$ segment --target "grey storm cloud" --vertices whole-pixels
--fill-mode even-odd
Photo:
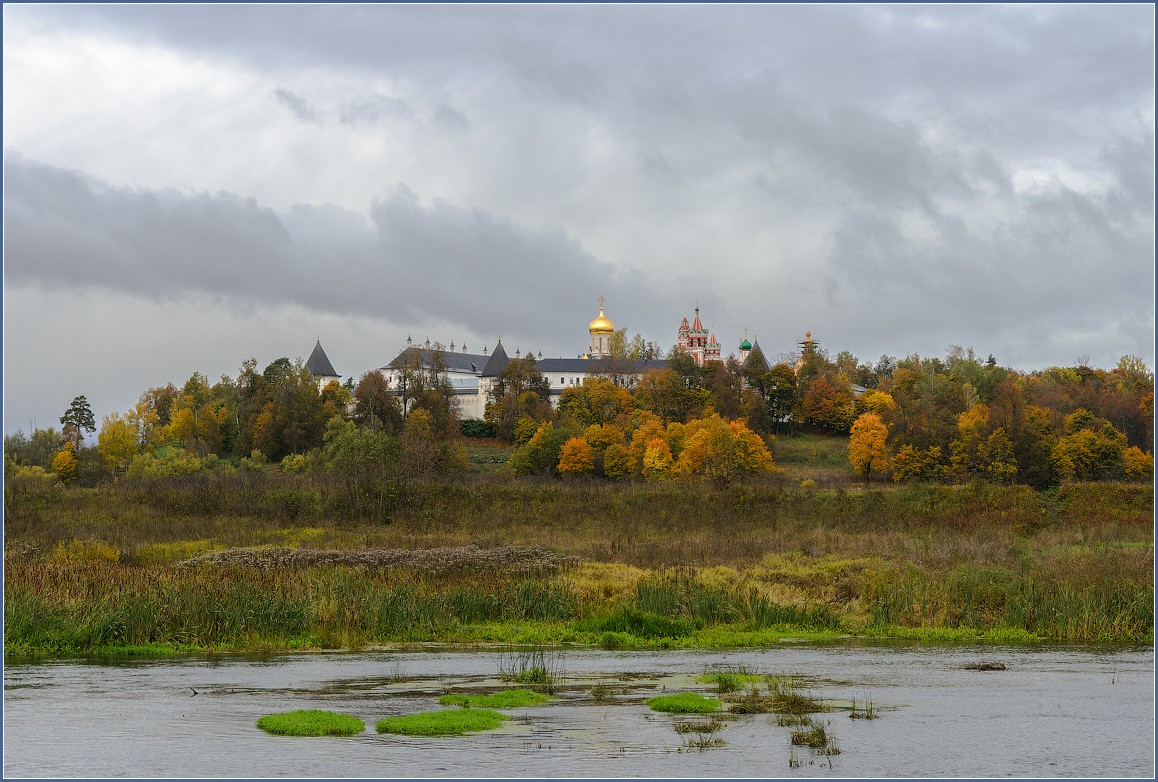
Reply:
[[[186,194],[171,190],[156,192],[111,187],[77,172],[64,170],[6,155],[5,241],[6,273],[10,283],[126,291],[157,299],[177,298],[193,292],[273,303],[293,303],[324,312],[350,313],[410,323],[446,316],[477,333],[537,334],[544,340],[580,347],[580,325],[558,319],[559,309],[588,313],[598,297],[613,287],[617,298],[647,312],[655,287],[636,273],[620,271],[598,260],[558,227],[528,227],[480,209],[465,209],[439,200],[427,207],[403,184],[370,206],[368,217],[331,205],[296,205],[282,214],[232,194]]]

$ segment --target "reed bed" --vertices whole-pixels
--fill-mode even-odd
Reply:
[[[113,484],[96,489],[38,487],[12,482],[5,485],[5,651],[77,652],[106,647],[282,648],[351,647],[382,642],[522,638],[527,632],[466,633],[463,628],[536,624],[535,639],[600,643],[610,648],[656,643],[767,642],[762,632],[841,632],[1014,639],[1153,640],[1153,487],[1127,484],[1074,484],[1049,495],[1018,486],[929,486],[805,489],[774,479],[716,489],[696,484],[620,485],[470,476],[458,481],[393,485],[400,498],[384,516],[343,513],[339,488],[320,478],[274,472]]]

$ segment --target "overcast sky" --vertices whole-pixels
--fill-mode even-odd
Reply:
[[[145,389],[201,374],[236,376],[243,360],[308,357],[318,336],[339,374],[356,377],[391,360],[410,335],[480,351],[484,344],[572,357],[582,349],[601,294],[613,323],[668,347],[696,304],[728,354],[748,331],[770,355],[792,350],[807,330],[832,353],[847,349],[864,361],[913,353],[941,356],[955,343],[1023,371],[1073,363],[1081,355],[1104,369],[1131,353],[1154,365],[1154,6],[1146,5],[986,6],[658,5],[128,6],[4,6],[4,432],[55,425],[74,396],[85,393],[97,414],[128,410]]]

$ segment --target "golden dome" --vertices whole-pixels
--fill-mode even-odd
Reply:
[[[614,326],[612,322],[604,316],[602,305],[599,316],[590,323],[588,331],[592,334],[603,333],[610,334],[614,333]]]

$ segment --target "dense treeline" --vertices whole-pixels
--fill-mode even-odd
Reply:
[[[652,480],[690,476],[724,484],[738,477],[763,475],[774,469],[768,447],[772,438],[806,430],[850,434],[850,460],[862,478],[959,482],[979,478],[1042,488],[1069,480],[1150,479],[1153,473],[1153,375],[1141,360],[1127,355],[1110,372],[1079,364],[1023,374],[954,346],[944,359],[917,356],[863,363],[846,350],[833,357],[809,337],[794,362],[769,366],[757,348],[742,365],[734,359],[697,366],[692,358],[673,348],[666,369],[649,371],[637,380],[615,359],[608,360],[581,386],[566,389],[552,407],[549,386],[530,358],[510,362],[491,387],[485,421],[460,422],[441,349],[411,353],[394,389],[379,371],[367,372],[357,384],[319,386],[302,364],[281,357],[258,372],[256,360],[245,361],[237,378],[223,377],[214,385],[197,372],[179,388],[171,384],[146,390],[132,410],[103,417],[96,448],[84,445],[83,432],[96,430],[83,396],[62,417],[62,432],[51,428],[5,437],[5,476],[93,485],[116,476],[145,477],[281,463],[285,470],[354,470],[355,459],[335,456],[341,449],[391,461],[374,469],[403,477],[426,477],[465,468],[462,435],[493,436],[516,446],[510,465],[514,473]],[[625,355],[654,357],[656,348],[639,340]]]
[[[35,429],[29,438],[20,431],[5,438],[5,476],[11,478],[94,485],[115,477],[152,478],[216,470],[253,469],[273,461],[290,471],[305,469],[336,470],[349,476],[369,473],[405,477],[423,477],[465,465],[465,456],[456,442],[461,431],[444,365],[436,362],[402,368],[407,393],[394,394],[380,371],[367,372],[357,385],[332,382],[322,389],[301,362],[280,357],[259,372],[255,359],[245,361],[237,378],[223,377],[212,386],[204,375],[195,372],[181,388],[170,384],[146,390],[132,410],[103,417],[96,447],[85,447],[77,426],[66,424],[63,431]],[[62,421],[78,415],[71,410]]]

